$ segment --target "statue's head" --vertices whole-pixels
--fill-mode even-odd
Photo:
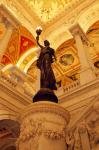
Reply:
[[[45,40],[44,42],[44,46],[50,46],[50,44],[48,40]]]

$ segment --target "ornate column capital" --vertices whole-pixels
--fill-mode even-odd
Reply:
[[[88,45],[88,43],[89,43],[87,38],[86,35],[82,29],[79,24],[76,24],[72,26],[69,30],[74,38],[76,36],[78,35],[81,39],[83,43],[84,44]]]

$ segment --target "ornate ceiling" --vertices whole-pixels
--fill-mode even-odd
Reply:
[[[30,8],[31,10],[35,12],[35,13],[43,22],[47,22],[49,21],[61,13],[66,7],[67,6],[70,4],[71,0],[24,0]]]
[[[20,69],[29,75],[33,80],[33,81],[37,79],[37,75],[35,62],[37,58],[37,54],[35,52],[36,49],[38,49],[36,42],[32,34],[30,33],[29,28],[25,28],[24,26],[20,25],[19,27],[14,29],[10,39],[6,50],[4,55],[2,59],[2,64],[6,65],[11,64],[17,65]],[[53,67],[54,71],[57,81],[61,81],[64,84],[68,82],[69,83],[79,78],[79,74],[80,64],[74,39],[72,37],[66,40],[66,38],[63,43],[59,44],[59,45],[56,50],[55,48],[57,58],[57,62],[53,64]],[[27,5],[26,9],[27,8],[31,9],[31,12],[36,14],[43,22],[47,22],[55,18],[55,16],[59,15],[65,8],[66,10],[66,6],[68,6],[74,1],[66,0],[49,0],[51,1],[43,0],[23,0],[19,2],[21,3],[23,2]],[[87,33],[87,35],[91,43],[92,47],[90,51],[90,53],[94,63],[95,63],[96,59],[98,62],[99,54],[98,44],[99,42],[99,21],[92,26],[90,28]],[[57,38],[58,37],[61,41],[62,36],[65,32],[67,36],[68,33],[66,29],[65,30],[65,25],[63,26],[62,27],[62,31],[64,27],[64,32],[59,31],[61,30],[61,28],[57,27],[57,31],[55,33],[55,38]],[[2,39],[4,34],[6,31],[5,25],[2,23],[0,23],[0,39]],[[47,33],[49,36],[50,32],[50,28]],[[60,32],[61,32],[61,38],[60,37],[58,32]],[[54,28],[51,35],[54,36],[53,32],[55,28]],[[43,41],[46,36],[42,38]],[[6,1],[10,2],[12,1],[8,0]],[[51,41],[52,46],[53,48],[53,44]]]

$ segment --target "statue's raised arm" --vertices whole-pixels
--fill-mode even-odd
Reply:
[[[37,35],[36,39],[37,43],[40,48],[44,48],[43,47],[39,42],[39,36]]]

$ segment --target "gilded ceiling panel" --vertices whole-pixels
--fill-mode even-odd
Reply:
[[[56,16],[64,10],[67,5],[68,7],[68,4],[72,1],[70,0],[25,0],[25,1],[30,7],[32,11],[34,11],[43,22],[47,22],[54,18]]]

